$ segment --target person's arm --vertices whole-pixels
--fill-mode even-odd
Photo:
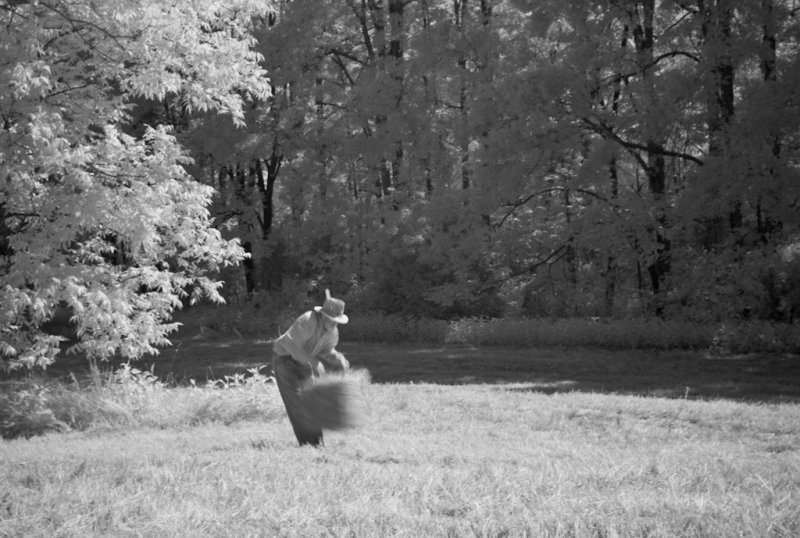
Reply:
[[[318,355],[319,360],[327,367],[325,368],[335,371],[345,371],[349,369],[349,363],[344,354],[334,349],[332,349],[325,353]]]

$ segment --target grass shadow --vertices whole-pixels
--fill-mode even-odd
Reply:
[[[708,356],[701,352],[679,351],[615,350],[572,348],[543,348],[531,349],[458,346],[394,346],[359,344],[350,351],[343,349],[353,365],[369,369],[374,382],[389,383],[420,382],[446,384],[510,384],[509,390],[551,393],[578,391],[678,398],[721,398],[750,401],[777,402],[800,402],[800,357],[793,355],[753,354],[745,356],[717,358]]]

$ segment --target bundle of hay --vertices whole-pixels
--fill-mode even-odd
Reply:
[[[344,372],[328,374],[311,380],[301,393],[305,410],[308,416],[309,422],[318,425],[321,429],[334,430],[341,430],[355,428],[362,426],[366,423],[369,413],[369,408],[365,393],[365,389],[370,380],[367,370],[348,370]]]

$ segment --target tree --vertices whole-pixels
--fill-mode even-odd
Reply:
[[[145,126],[139,134],[130,130],[130,110],[136,99],[175,100],[186,113],[210,111],[229,116],[236,125],[244,124],[246,101],[268,98],[269,86],[251,35],[251,20],[267,11],[265,2],[201,0],[173,5],[152,0],[130,1],[7,0],[0,2],[0,120],[0,351],[2,368],[50,364],[59,350],[60,337],[45,333],[44,326],[60,308],[68,311],[78,339],[69,348],[103,360],[116,353],[128,359],[156,352],[177,325],[169,319],[185,298],[193,302],[203,297],[220,302],[220,283],[212,277],[217,268],[243,260],[244,253],[236,240],[226,240],[213,228],[208,210],[214,190],[199,183],[185,171],[190,159],[167,126]]]
[[[517,2],[531,11],[531,32],[549,51],[549,57],[532,55],[529,69],[559,107],[549,114],[557,127],[536,148],[569,137],[569,127],[581,129],[574,157],[561,162],[551,187],[540,185],[511,205],[514,213],[507,223],[527,213],[539,217],[530,227],[540,232],[551,231],[550,252],[561,252],[569,274],[572,266],[589,267],[578,280],[590,283],[605,270],[605,312],[612,313],[615,294],[630,286],[621,279],[635,282],[641,304],[662,315],[686,315],[714,319],[752,310],[761,290],[759,272],[779,271],[775,252],[791,244],[797,231],[796,147],[787,142],[797,137],[797,50],[794,45],[798,19],[795,5],[787,1],[742,2],[738,1],[654,2],[650,0],[616,0],[612,2]],[[534,205],[553,192],[570,189],[561,203]],[[523,117],[548,106],[535,103],[515,112]],[[538,260],[559,260],[545,253],[520,267],[539,267]],[[575,298],[586,305],[587,286],[578,286]],[[566,208],[568,219],[555,217]],[[630,294],[623,302],[635,304]]]
[[[796,8],[790,0],[614,1],[286,0],[276,15],[263,20],[256,35],[273,83],[273,95],[245,109],[246,130],[213,113],[188,114],[175,94],[161,121],[174,126],[195,160],[196,175],[220,190],[215,199],[215,220],[252,252],[242,286],[261,304],[263,291],[331,286],[362,300],[362,308],[396,304],[440,316],[486,314],[476,297],[502,293],[514,301],[523,289],[531,313],[542,315],[686,315],[706,319],[731,315],[760,294],[759,272],[783,274],[774,253],[791,245],[797,230],[797,85]]]

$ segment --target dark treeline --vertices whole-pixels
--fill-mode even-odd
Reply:
[[[262,294],[324,282],[363,308],[432,316],[502,315],[510,310],[540,316],[647,314],[703,320],[749,317],[790,321],[800,307],[798,140],[800,129],[799,11],[792,2],[776,0],[616,1],[296,1],[278,3],[276,14],[260,22],[259,43],[274,95],[249,109],[247,129],[236,129],[219,119],[181,116],[177,99],[163,106],[160,119],[182,127],[196,158],[195,174],[218,189],[215,211],[218,226],[241,238],[250,255],[234,290],[238,294]]]

